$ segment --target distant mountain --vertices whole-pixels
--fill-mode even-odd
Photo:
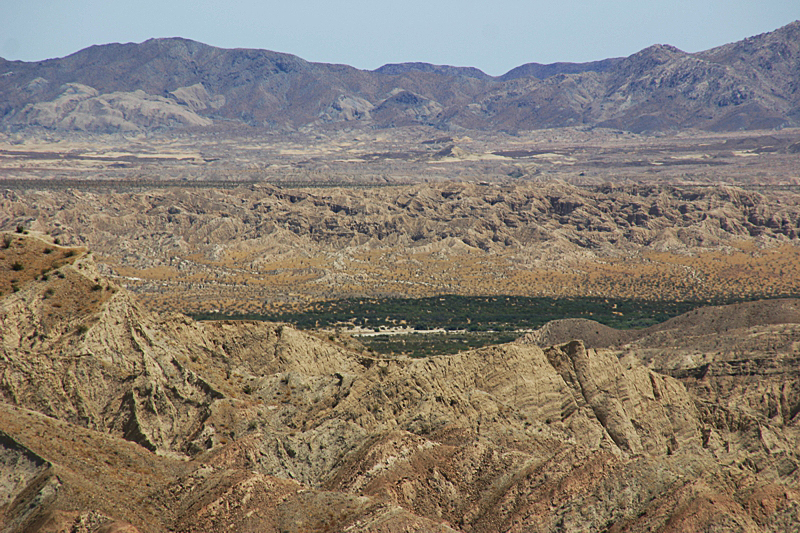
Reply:
[[[525,64],[495,78],[475,68],[412,63],[390,64],[369,72],[344,65],[312,63],[292,55],[254,49],[221,49],[182,38],[152,39],[139,44],[111,44],[91,47],[66,57],[38,62],[0,61],[0,128],[11,131],[34,126],[57,130],[80,130],[106,132],[233,124],[289,130],[301,127],[360,123],[381,128],[409,125],[429,125],[445,130],[468,128],[490,131],[514,131],[579,125],[612,127],[636,132],[667,131],[694,128],[716,131],[800,126],[800,20],[775,31],[691,55],[668,45],[653,45],[631,56],[586,63]]]
[[[515,68],[500,77],[499,80],[506,81],[520,78],[531,77],[542,79],[561,74],[577,74],[587,72],[604,72],[609,70],[619,63],[624,58],[612,58],[599,61],[580,63],[559,62],[550,64],[528,63]]]
[[[407,62],[409,63],[388,64],[384,65],[373,71],[377,73],[391,75],[400,75],[405,74],[411,71],[428,72],[440,74],[447,76],[460,76],[474,78],[484,80],[490,80],[494,78],[479,69],[472,67],[459,67],[443,65],[436,65],[420,62]]]

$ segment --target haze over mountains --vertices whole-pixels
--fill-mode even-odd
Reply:
[[[312,63],[288,54],[248,49],[221,49],[181,38],[153,39],[140,44],[113,44],[91,47],[64,58],[31,63],[0,60],[0,127],[9,132],[32,126],[49,129],[101,132],[137,131],[181,127],[235,127],[243,124],[281,130],[361,124],[378,128],[423,124],[446,130],[471,129],[508,132],[568,126],[605,127],[638,132],[655,132],[697,128],[712,132],[800,126],[800,20],[774,31],[691,55],[669,45],[653,45],[629,57],[579,64],[524,64],[499,77],[491,77],[477,69],[414,63],[386,65],[370,72],[343,65]]]

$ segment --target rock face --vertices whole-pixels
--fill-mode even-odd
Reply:
[[[764,478],[789,480],[794,485],[798,479],[798,456],[796,447],[800,406],[797,363],[800,352],[800,302],[795,299],[782,299],[699,309],[644,330],[620,332],[611,329],[601,338],[591,338],[592,345],[605,347],[620,357],[635,357],[657,372],[679,378],[693,398],[703,424],[703,446],[710,451],[724,464],[752,465]],[[522,339],[522,343],[544,343],[571,338],[588,338],[596,326],[587,322],[557,321]]]
[[[63,91],[52,101],[26,105],[20,112],[17,121],[23,124],[59,130],[76,130],[92,132],[135,132],[144,130],[173,127],[208,126],[212,124],[212,120],[195,114],[194,109],[205,109],[204,91],[195,91],[200,97],[182,88],[173,93],[186,107],[180,105],[172,100],[147,94],[141,90],[130,92],[114,92],[101,95],[93,88],[76,83],[70,83],[62,87]]]
[[[165,338],[165,333],[153,328],[153,322],[125,292],[110,284],[93,282],[99,278],[92,262],[82,259],[56,270],[53,282],[30,283],[23,289],[4,300],[0,312],[3,330],[2,349],[3,357],[2,396],[6,401],[31,408],[50,416],[101,431],[110,431],[135,441],[151,450],[181,449],[184,445],[180,440],[191,434],[207,414],[198,407],[221,395],[183,364],[174,343]],[[68,291],[89,298],[98,293],[95,309],[53,302]]]
[[[156,316],[141,308],[130,295],[98,275],[90,256],[78,254],[46,279],[31,279],[0,299],[0,398],[0,522],[3,532],[76,531],[98,532],[217,531],[561,531],[565,530],[662,531],[785,531],[798,525],[796,452],[789,446],[796,422],[795,391],[786,388],[781,425],[760,423],[762,414],[742,415],[722,385],[702,397],[676,379],[646,368],[632,349],[625,353],[589,347],[577,340],[545,347],[516,343],[426,359],[378,358],[279,324],[244,322],[195,322],[178,315]],[[68,289],[81,297],[65,299],[58,295]]]
[[[413,63],[387,65],[371,72],[341,65],[313,64],[291,55],[261,50],[224,50],[184,39],[153,39],[140,44],[113,44],[91,47],[67,57],[34,63],[0,61],[0,126],[13,129],[35,126],[64,130],[117,131],[174,127],[240,124],[286,130],[339,122],[385,128],[421,124],[456,130],[466,128],[503,132],[581,125],[620,128],[640,133],[695,128],[717,131],[798,126],[797,68],[799,21],[772,32],[692,55],[666,45],[653,45],[631,56],[583,64],[523,65],[496,79],[476,69]],[[71,112],[61,112],[76,85],[93,87],[98,93],[87,97]]]

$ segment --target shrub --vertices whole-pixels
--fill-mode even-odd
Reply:
[[[98,291],[103,289],[102,285],[98,284],[94,284],[91,288],[92,291]]]
[[[50,248],[45,248],[43,251],[44,254],[48,254],[52,253],[53,250]]]
[[[23,270],[24,267],[23,266],[18,260],[11,265],[11,269],[14,271],[19,271]]]
[[[10,246],[12,241],[12,237],[9,235],[4,235],[3,239],[3,243],[2,245],[3,249],[8,249]]]
[[[64,257],[70,257],[74,256],[75,253],[74,250],[68,250],[64,252]]]
[[[85,334],[88,330],[88,326],[84,324],[79,324],[76,328],[75,330],[78,336]]]
[[[23,233],[24,231],[24,227],[21,225],[17,225],[16,229],[16,233]]]

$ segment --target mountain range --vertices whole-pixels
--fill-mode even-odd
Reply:
[[[452,132],[466,129],[509,132],[570,126],[615,128],[639,133],[682,130],[690,127],[714,132],[800,126],[800,20],[774,31],[697,53],[687,53],[668,45],[654,45],[628,57],[585,63],[524,64],[496,78],[477,69],[416,63],[389,64],[370,72],[345,65],[313,63],[292,55],[257,49],[223,49],[180,38],[152,39],[139,44],[112,44],[93,46],[66,57],[36,62],[8,61],[0,58],[0,129],[13,132],[33,126],[53,130],[73,130],[105,133],[195,127],[231,128],[243,125],[278,130],[364,125],[378,129],[421,124]]]

